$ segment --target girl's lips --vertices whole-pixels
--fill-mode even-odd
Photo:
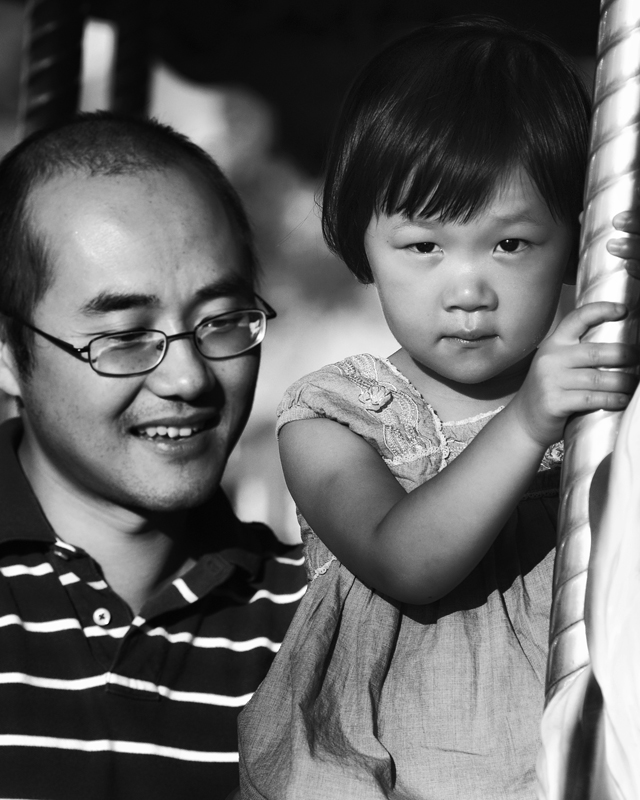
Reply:
[[[442,338],[458,341],[470,343],[485,341],[487,340],[496,338],[497,334],[484,333],[480,334],[476,332],[457,332],[444,337]]]
[[[473,330],[463,329],[458,329],[450,333],[445,335],[445,338],[453,338],[462,339],[470,341],[487,338],[493,338],[496,334],[488,330],[478,328]]]

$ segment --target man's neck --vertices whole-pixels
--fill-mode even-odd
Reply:
[[[66,542],[83,549],[99,564],[108,584],[137,614],[149,597],[161,587],[188,570],[194,563],[187,551],[186,513],[145,515],[104,500],[80,493],[59,475],[32,457],[28,449],[20,445],[18,452],[19,460],[45,515],[56,534]]]

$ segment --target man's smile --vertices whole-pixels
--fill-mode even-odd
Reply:
[[[164,442],[172,441],[177,442],[192,438],[198,434],[208,431],[217,425],[220,419],[219,411],[205,415],[193,415],[189,417],[162,418],[150,422],[132,426],[131,430],[135,436],[151,441]]]

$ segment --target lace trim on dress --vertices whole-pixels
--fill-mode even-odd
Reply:
[[[444,427],[458,425],[471,424],[493,415],[504,409],[504,404],[499,408],[478,414],[474,416],[460,420],[448,421],[441,421],[434,409],[431,409],[440,425]],[[422,394],[411,382],[388,358],[380,358],[380,361],[386,364],[389,369],[406,384],[407,388],[431,408],[430,404],[426,400]]]
[[[377,358],[369,354],[360,354],[331,365],[328,369],[337,372],[357,388],[355,394],[342,387],[339,395],[344,403],[357,404],[370,418],[374,428],[382,429],[382,440],[379,451],[389,467],[430,459],[419,468],[423,475],[433,476],[458,456],[491,418],[502,410],[504,406],[460,420],[442,422],[437,413],[405,376],[386,359]],[[334,562],[339,566],[340,562],[301,519],[307,574],[310,581],[326,574]],[[561,465],[563,457],[563,443],[559,442],[547,449],[539,469],[539,473]],[[541,477],[533,490],[525,495],[527,499],[557,496],[558,489]],[[301,387],[296,396],[300,402]]]
[[[437,412],[405,375],[388,358],[378,358],[368,353],[348,358],[336,365],[340,371],[361,389],[359,401],[370,414],[378,416],[384,427],[384,440],[393,456],[384,458],[385,463],[392,465],[406,464],[431,455],[440,455],[439,472],[458,455],[479,432],[468,428],[488,420],[504,409],[505,405],[461,420],[442,421]],[[437,439],[437,445],[431,442],[418,431],[415,421],[420,413],[418,400],[425,405],[429,412]],[[539,468],[545,470],[562,462],[564,453],[563,442],[553,445],[548,449]],[[378,369],[380,363],[401,383],[402,389],[381,377]],[[400,401],[394,405],[394,399]]]
[[[379,374],[379,365],[388,363],[367,353],[350,357],[334,365],[345,377],[360,389],[358,400],[364,408],[382,427],[384,442],[389,455],[383,455],[384,462],[393,466],[412,462],[430,456],[438,456],[438,469],[442,468],[446,463],[448,452],[447,442],[442,432],[440,422],[434,410],[399,372],[393,370],[393,377],[402,378],[403,387],[386,379]],[[430,441],[427,434],[429,426],[419,422],[424,413],[418,406],[417,397],[425,404],[430,416],[431,428],[435,441]]]
[[[442,421],[435,409],[428,403],[422,394],[411,382],[388,358],[380,359],[385,365],[407,388],[412,395],[426,405],[431,413],[434,425],[440,441],[441,461],[437,471],[442,471],[454,458],[458,456],[479,431],[471,429],[480,422],[487,421],[501,411],[504,406],[463,419],[450,421]],[[394,464],[404,463],[395,459]]]
[[[475,423],[484,419],[495,415],[504,409],[505,405],[501,405],[496,409],[480,413],[474,416],[459,420],[445,421],[441,422],[443,427],[451,427],[455,426]]]
[[[550,446],[546,451],[540,466],[540,470],[548,470],[558,465],[562,465],[564,457],[564,441],[560,441]]]
[[[335,555],[331,555],[330,559],[314,570],[311,576],[311,581],[315,580],[318,577],[325,574],[333,562],[337,562],[337,559]]]

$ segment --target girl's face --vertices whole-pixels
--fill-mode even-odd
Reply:
[[[373,216],[365,234],[365,248],[388,325],[405,352],[429,379],[457,385],[463,394],[466,386],[525,373],[529,357],[551,328],[572,246],[572,233],[568,225],[555,220],[526,173],[518,172],[499,189],[485,210],[466,223],[440,221],[436,218],[410,219],[400,214]]]

